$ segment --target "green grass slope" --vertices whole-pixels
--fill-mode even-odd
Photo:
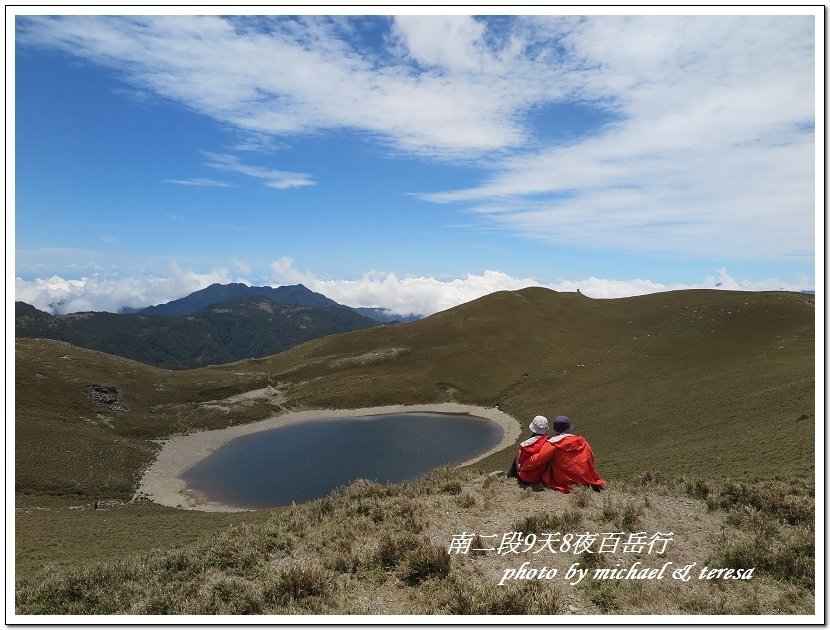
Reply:
[[[415,322],[320,338],[273,357],[188,371],[168,371],[52,341],[17,339],[16,390],[17,487],[19,491],[127,497],[141,468],[153,455],[154,440],[195,429],[214,428],[265,418],[284,409],[361,407],[370,405],[450,401],[500,407],[523,422],[537,413],[570,416],[577,430],[591,440],[601,472],[611,476],[633,476],[645,471],[754,478],[813,475],[814,343],[813,298],[789,293],[674,292],[619,300],[598,300],[536,288],[495,294]],[[224,406],[204,404],[267,386],[279,391],[279,398],[256,399]],[[116,387],[121,410],[89,399],[92,385]]]
[[[645,471],[750,478],[812,475],[814,444],[814,304],[811,296],[779,292],[763,293],[686,291],[615,300],[595,300],[579,295],[533,288],[515,292],[500,292],[410,324],[316,340],[255,364],[292,381],[285,391],[293,407],[354,407],[395,402],[406,403],[449,400],[486,406],[497,405],[523,422],[537,414],[569,416],[577,429],[592,442],[601,472],[613,476],[633,476]],[[342,360],[396,347],[398,355],[376,363]],[[505,452],[483,465],[502,466],[511,458]]]
[[[412,323],[324,337],[266,358],[185,371],[165,370],[46,339],[16,339],[15,472],[19,569],[30,574],[44,558],[39,546],[48,538],[68,541],[51,559],[71,566],[83,557],[101,558],[120,546],[137,551],[145,544],[165,549],[192,540],[179,510],[156,510],[148,519],[147,507],[130,501],[143,468],[154,458],[159,440],[180,433],[254,421],[290,410],[451,401],[502,408],[525,424],[534,414],[567,415],[594,447],[599,472],[612,484],[648,475],[746,481],[813,479],[814,466],[814,297],[784,292],[756,293],[712,291],[686,291],[615,300],[593,300],[581,295],[535,288],[497,293]],[[194,531],[213,531],[243,516],[201,515],[192,519]],[[478,464],[485,471],[506,467],[514,453],[510,448]],[[85,540],[77,535],[80,509],[87,510],[85,523],[100,535]],[[96,500],[108,510],[93,510]]]

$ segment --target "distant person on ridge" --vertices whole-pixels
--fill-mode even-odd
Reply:
[[[517,477],[517,472],[520,466],[532,455],[539,451],[548,435],[549,425],[547,418],[538,414],[530,424],[529,428],[533,435],[532,437],[522,442],[517,456],[513,461],[511,467],[507,473],[506,477]],[[542,481],[540,476],[534,481],[528,483],[537,483]]]
[[[594,490],[599,492],[607,483],[597,475],[594,465],[594,455],[590,446],[583,437],[573,434],[573,428],[567,416],[557,416],[553,423],[554,436],[543,440],[539,450],[520,464],[518,471],[519,479],[528,483],[544,482],[546,486],[563,493],[569,493],[572,485],[589,486]]]

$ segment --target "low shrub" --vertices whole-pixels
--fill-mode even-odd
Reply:
[[[634,505],[632,502],[627,502],[623,509],[619,522],[620,528],[624,531],[631,532],[638,528],[643,511],[642,507]]]
[[[660,472],[654,471],[646,471],[642,473],[635,479],[634,484],[643,487],[667,487],[671,485],[671,481],[667,476]]]
[[[418,496],[444,493],[455,494],[459,494],[462,490],[461,482],[469,478],[473,473],[470,471],[456,469],[452,467],[446,466],[435,469],[421,479],[411,482],[402,486],[404,492],[410,496]]]
[[[489,586],[483,589],[477,589],[468,584],[453,580],[448,583],[443,593],[438,596],[440,608],[451,614],[462,615],[556,615],[564,613],[564,606],[559,591],[551,584],[532,582],[513,583],[503,586]]]
[[[607,523],[614,523],[621,531],[634,531],[638,526],[644,510],[643,506],[635,504],[632,500],[628,500],[623,504],[611,498],[606,496],[603,503],[600,515],[600,520]]]
[[[592,570],[596,568],[600,568],[607,565],[606,554],[588,551],[586,550],[579,555],[580,567],[583,568],[587,568]]]
[[[444,547],[433,544],[427,539],[407,533],[393,535],[386,534],[381,538],[375,558],[378,565],[385,570],[397,569],[399,575],[404,582],[411,585],[417,584],[432,577],[446,577],[450,570],[450,556]]]
[[[782,482],[767,482],[751,484],[729,480],[719,489],[716,497],[711,501],[707,502],[710,507],[727,511],[740,506],[750,506],[755,509],[773,516],[784,523],[795,525],[813,523],[815,510],[815,499],[810,493],[801,494],[800,490]]]
[[[783,530],[774,535],[763,531],[748,535],[740,534],[736,536],[722,538],[708,560],[711,565],[743,569],[755,568],[755,570],[788,582],[800,585],[811,590],[815,588],[815,553],[814,534],[809,527],[799,526],[794,528]]]
[[[121,612],[125,603],[119,595],[111,590],[112,583],[120,578],[118,574],[102,565],[93,564],[86,568],[80,569],[57,569],[45,578],[37,581],[23,583],[17,593],[16,606],[19,614],[110,614]]]
[[[310,598],[318,598],[330,595],[336,584],[331,573],[316,564],[304,562],[286,566],[275,576],[267,580],[263,588],[263,598],[269,605],[284,605]]]
[[[400,487],[395,485],[387,484],[383,484],[365,479],[358,479],[348,486],[339,488],[332,492],[330,496],[335,501],[345,498],[349,500],[355,500],[365,498],[379,498],[393,496],[400,493]]]
[[[576,530],[580,525],[582,521],[582,514],[577,510],[566,510],[559,514],[543,513],[535,513],[521,519],[514,524],[514,531],[521,532],[528,534],[532,533],[537,535],[545,533],[566,532],[570,532]]]
[[[577,509],[583,509],[592,504],[595,492],[586,486],[578,486],[573,488],[572,489],[569,498],[570,503]]]
[[[376,559],[380,567],[385,570],[394,568],[401,564],[409,553],[417,548],[422,542],[415,536],[405,532],[404,534],[392,535],[385,534],[381,537],[376,555]]]
[[[487,554],[489,549],[488,545],[484,541],[480,534],[476,534],[470,546],[470,555],[483,555]]]
[[[404,560],[400,567],[401,571],[401,577],[408,585],[415,585],[431,578],[445,578],[450,574],[451,558],[443,546],[436,545],[426,541],[421,541],[415,548],[406,553]]]
[[[354,541],[350,538],[346,537],[341,537],[323,544],[324,549],[317,553],[321,556],[324,568],[332,570],[340,573],[356,573],[361,566],[365,564],[365,558],[355,547]]]
[[[605,614],[618,612],[622,606],[625,595],[624,591],[628,585],[622,584],[612,583],[605,581],[585,580],[584,591],[589,601],[597,607],[601,613]]]
[[[704,479],[694,479],[686,482],[685,489],[686,494],[690,497],[703,500],[707,499],[711,491],[709,484]]]
[[[462,487],[460,481],[455,480],[444,483],[441,487],[440,492],[453,495],[459,495],[462,491]]]
[[[199,594],[195,601],[189,603],[188,612],[195,614],[257,614],[262,612],[262,593],[257,587],[249,581],[233,575],[216,574],[209,577],[199,590]]]
[[[730,510],[725,519],[728,524],[747,533],[756,535],[765,539],[769,539],[777,535],[781,529],[781,525],[774,517],[760,511],[750,506],[741,506]]]
[[[423,513],[418,511],[412,500],[405,497],[400,497],[392,500],[385,505],[382,509],[381,520],[393,527],[400,530],[413,533],[419,533],[424,529],[425,517]]]
[[[455,501],[458,506],[462,508],[470,508],[476,505],[477,502],[475,497],[471,494],[467,493],[463,493],[456,498]]]

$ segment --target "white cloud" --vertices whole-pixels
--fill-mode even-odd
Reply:
[[[240,260],[236,258],[232,258],[230,262],[235,266],[239,273],[244,274],[250,274],[252,270],[250,265],[244,261]]]
[[[175,184],[179,185],[199,187],[230,187],[230,184],[223,182],[207,178],[192,178],[190,179],[168,179],[162,180],[162,182]]]
[[[204,152],[209,161],[207,165],[218,170],[241,174],[261,180],[268,187],[278,189],[285,189],[315,185],[315,180],[308,174],[304,173],[285,171],[256,166],[246,165],[237,156],[208,152]]]
[[[421,72],[412,67],[410,54],[423,56],[431,40],[415,22],[400,23],[396,32],[412,46],[402,59],[379,51],[361,51],[342,38],[342,21],[325,18],[253,20],[203,16],[159,16],[117,17],[66,16],[19,18],[18,41],[26,45],[49,46],[115,69],[136,88],[173,100],[236,128],[250,136],[282,136],[320,130],[346,128],[368,131],[402,149],[433,155],[474,155],[519,144],[526,138],[516,112],[558,90],[548,79],[555,70],[531,72],[485,65],[478,74],[456,72],[462,61],[454,49],[455,36],[468,38],[458,46],[466,47],[480,25],[469,19],[458,19],[435,62],[442,65]],[[480,59],[496,59],[488,53]]]
[[[593,277],[544,283],[528,277],[520,278],[495,270],[487,270],[480,274],[470,273],[458,278],[443,280],[432,277],[401,276],[392,272],[370,271],[355,279],[318,278],[312,273],[296,269],[292,258],[284,257],[271,263],[272,285],[301,284],[342,304],[355,307],[382,307],[400,315],[413,314],[429,315],[470,301],[497,291],[510,291],[532,286],[540,286],[563,292],[574,292],[578,289],[585,295],[595,298],[615,298],[684,289],[775,290],[809,290],[814,288],[805,277],[794,283],[773,279],[757,282],[739,282],[723,269],[695,284],[663,284],[644,279],[621,280]],[[115,274],[96,273],[76,279],[66,279],[58,275],[27,281],[17,277],[15,284],[15,299],[29,303],[42,310],[56,314],[91,310],[117,312],[123,307],[139,308],[178,299],[214,283],[240,282],[251,285],[249,265],[234,259],[233,264],[242,275],[232,273],[222,266],[203,273],[182,269],[173,263],[165,276],[125,277]]]
[[[283,257],[271,265],[276,282],[280,284],[294,284],[299,283],[340,303],[355,307],[382,307],[398,314],[430,314],[471,300],[498,290],[513,290],[535,285],[535,281],[529,278],[517,279],[496,271],[485,271],[483,275],[468,274],[464,277],[444,282],[431,277],[408,277],[400,278],[394,273],[371,270],[357,280],[344,280],[320,279],[310,273],[297,270],[291,258]]]
[[[291,257],[284,257],[270,265],[276,284],[301,284],[340,303],[355,307],[382,307],[403,315],[415,313],[427,315],[465,303],[496,291],[511,291],[532,286],[540,286],[557,291],[574,292],[578,289],[584,294],[594,298],[615,298],[686,289],[785,290],[796,291],[812,289],[807,278],[802,278],[797,282],[782,282],[774,278],[757,282],[737,281],[724,269],[696,284],[664,284],[644,279],[618,280],[592,277],[575,280],[561,280],[551,283],[544,283],[532,278],[516,278],[499,271],[487,270],[481,274],[467,274],[463,277],[450,280],[441,280],[431,277],[400,277],[392,272],[369,271],[357,279],[321,279],[311,273],[297,270]]]
[[[307,284],[312,284],[318,280],[311,274],[299,271],[294,266],[294,260],[288,256],[284,256],[277,260],[272,262],[270,266],[273,275],[280,284]]]
[[[332,280],[316,281],[315,290],[328,292],[339,296],[343,303],[358,306],[381,306],[399,314],[431,314],[469,301],[499,290],[516,290],[538,284],[530,278],[518,279],[498,271],[486,270],[482,275],[468,274],[461,278],[445,281],[430,277],[398,277],[395,273],[371,271],[357,280],[336,281]]]
[[[124,307],[140,308],[177,299],[215,283],[245,282],[232,276],[226,268],[219,268],[203,273],[182,269],[173,263],[165,277],[125,277],[115,274],[96,273],[76,279],[66,279],[58,275],[27,281],[18,277],[15,281],[15,300],[26,302],[41,310],[55,314],[61,314],[84,311],[100,311],[117,312]]]
[[[459,190],[419,191],[421,199],[460,203],[505,231],[524,237],[581,248],[603,248],[711,259],[808,259],[814,256],[815,174],[815,37],[813,16],[744,16],[656,16],[532,17],[493,21],[467,16],[398,16],[389,22],[383,49],[362,44],[350,18],[237,18],[181,16],[100,17],[78,16],[18,18],[18,42],[52,47],[114,69],[137,89],[175,101],[239,130],[246,138],[276,138],[335,129],[362,130],[398,149],[437,158],[469,158],[490,171],[481,184]],[[568,141],[540,138],[533,130],[539,108],[554,104],[562,107],[577,104],[614,113],[614,123]],[[245,164],[233,155],[210,154],[212,167],[256,178],[277,189],[315,184],[311,175]]]
[[[810,259],[813,255],[815,206],[813,29],[811,17],[606,18],[580,21],[569,30],[559,21],[541,21],[532,25],[558,38],[571,61],[582,61],[581,95],[613,107],[619,119],[601,134],[501,160],[485,183],[471,188],[420,195],[430,201],[473,203],[472,210],[524,237],[578,247],[678,254],[700,258],[751,259]]]
[[[420,64],[435,66],[447,69],[465,71],[469,70],[482,71],[489,60],[483,38],[486,29],[483,23],[470,16],[422,16],[411,15],[394,17],[394,32],[407,49],[408,54]]]

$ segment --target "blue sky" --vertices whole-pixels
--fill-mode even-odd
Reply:
[[[815,15],[764,16],[349,16],[16,16],[14,54],[14,236],[16,297],[53,312],[144,306],[177,298],[217,281],[275,285],[301,283],[352,306],[385,306],[397,312],[431,313],[493,291],[537,284],[607,298],[680,288],[813,289],[816,283]]]

